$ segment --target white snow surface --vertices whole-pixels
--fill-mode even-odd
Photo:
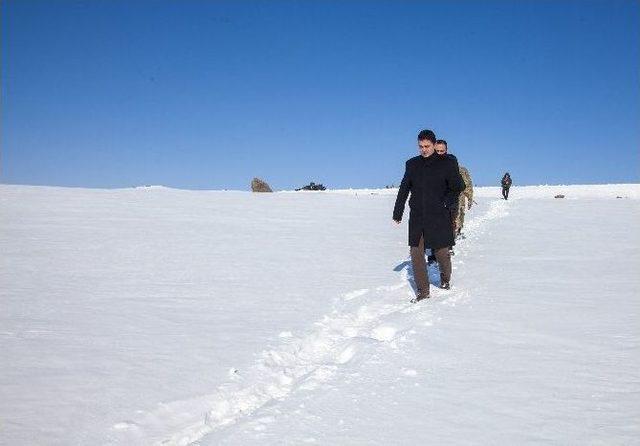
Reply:
[[[265,193],[189,191],[158,187],[105,190],[0,185],[0,445],[92,445],[505,444],[640,444],[640,203],[640,185],[622,185],[512,187],[509,201],[500,200],[499,188],[475,188],[476,204],[466,217],[465,236],[455,248],[452,290],[432,289],[433,298],[413,305],[406,219],[399,227],[390,220],[396,189]],[[436,266],[429,275],[438,284]]]

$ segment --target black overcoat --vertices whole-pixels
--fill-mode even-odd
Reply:
[[[409,200],[410,211],[409,224],[409,246],[419,246],[420,236],[424,236],[424,246],[435,249],[452,246],[455,244],[451,218],[450,207],[466,186],[460,174],[457,161],[454,157],[440,156],[435,153],[427,157],[419,156],[409,159],[406,163],[405,172],[398,192],[393,214],[393,220],[401,221],[408,194],[412,194]]]

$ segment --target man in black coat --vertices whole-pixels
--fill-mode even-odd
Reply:
[[[417,137],[420,155],[407,160],[404,176],[400,185],[393,213],[393,220],[399,224],[402,219],[406,200],[410,192],[409,243],[415,280],[417,288],[417,295],[414,301],[418,301],[429,297],[429,281],[424,253],[425,247],[431,248],[435,254],[441,271],[441,287],[446,289],[450,288],[451,268],[451,260],[448,248],[456,244],[451,227],[451,216],[449,207],[466,187],[459,173],[457,162],[451,158],[438,156],[435,152],[436,137],[432,130],[422,130]]]

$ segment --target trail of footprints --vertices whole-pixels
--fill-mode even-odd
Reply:
[[[345,294],[337,303],[331,314],[316,322],[313,331],[299,338],[287,330],[278,334],[282,344],[277,348],[263,351],[258,361],[250,370],[244,371],[233,368],[229,370],[229,382],[220,387],[216,393],[196,400],[181,401],[164,404],[155,411],[144,415],[141,420],[120,422],[113,426],[113,430],[124,431],[137,430],[154,426],[166,432],[158,432],[158,445],[187,445],[195,442],[213,431],[236,422],[270,402],[284,399],[295,390],[312,390],[334,377],[340,367],[357,359],[363,352],[373,345],[385,343],[391,348],[396,348],[410,334],[414,334],[415,320],[407,319],[406,314],[419,311],[419,307],[409,302],[413,292],[408,283],[408,273],[403,269],[400,282],[393,286],[381,286],[374,290],[362,289]],[[433,301],[456,294],[456,290],[448,291],[435,290]],[[411,376],[411,371],[403,371],[407,376]],[[164,429],[160,428],[165,419]]]
[[[288,331],[280,332],[281,346],[275,349],[265,350],[254,366],[245,372],[232,368],[229,372],[229,382],[221,386],[216,393],[199,398],[160,405],[157,410],[140,414],[140,419],[123,421],[112,426],[114,431],[144,434],[146,439],[151,432],[158,445],[187,445],[195,442],[211,432],[239,421],[269,402],[281,400],[296,390],[312,390],[333,377],[341,366],[353,362],[370,347],[383,343],[390,348],[396,348],[411,335],[416,333],[415,325],[432,326],[437,312],[435,303],[454,305],[469,294],[465,290],[453,288],[448,291],[438,289],[432,290],[432,299],[416,304],[408,303],[414,292],[409,283],[410,271],[404,267],[400,272],[400,281],[394,285],[351,291],[335,301],[333,312],[314,324],[314,329],[300,338]],[[487,213],[470,222],[467,232],[476,233],[485,221],[507,215],[502,202],[495,202]],[[415,376],[415,370],[402,370],[404,376]],[[420,319],[408,317],[408,313],[416,313]],[[431,270],[430,277],[437,277],[437,271]],[[423,311],[426,305],[433,310]]]

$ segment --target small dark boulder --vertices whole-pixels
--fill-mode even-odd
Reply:
[[[251,182],[251,188],[252,192],[273,192],[269,185],[264,181],[258,178],[254,178]]]
[[[561,194],[558,194],[557,196],[556,194],[554,198],[559,199],[565,198],[565,195]]]
[[[325,186],[321,184],[317,184],[313,182],[312,182],[308,185],[304,186],[301,188],[295,189],[296,191],[305,190],[311,190],[315,191],[320,190],[322,191],[327,189],[326,188]]]

